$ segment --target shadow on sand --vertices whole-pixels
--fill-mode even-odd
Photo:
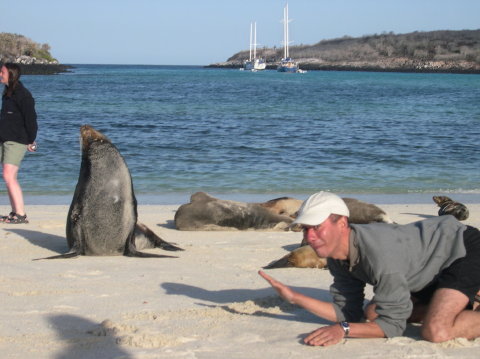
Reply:
[[[168,295],[182,295],[197,299],[225,305],[219,305],[222,309],[233,314],[261,316],[284,320],[311,323],[325,324],[329,323],[299,307],[288,303],[278,296],[272,288],[256,289],[245,289],[207,290],[199,287],[183,284],[166,282],[160,285]],[[309,296],[325,301],[332,301],[328,290],[303,287],[292,287],[293,290],[297,291]],[[253,313],[240,310],[236,304],[249,301],[252,301],[255,307],[259,307]],[[211,305],[203,303],[197,303],[198,305],[212,308],[219,307],[216,305]],[[270,309],[277,307],[285,314],[274,313]]]
[[[69,250],[66,238],[60,236],[44,233],[42,232],[23,229],[13,229],[9,228],[5,230],[16,234],[24,238],[34,245],[43,248],[50,250],[59,254],[65,253]]]
[[[99,328],[99,324],[80,317],[66,314],[60,315],[51,315],[48,319],[51,326],[57,332],[58,342],[62,343],[65,348],[51,357],[59,359],[94,358],[111,358],[126,359],[133,358],[133,356],[116,343],[117,339],[116,335],[104,335],[95,332],[95,328]]]

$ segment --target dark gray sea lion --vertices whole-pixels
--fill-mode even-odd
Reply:
[[[302,239],[300,247],[292,251],[283,257],[270,263],[264,268],[268,269],[275,268],[291,267],[306,268],[326,268],[326,259],[318,257],[314,250],[306,243],[305,239]],[[342,198],[349,209],[350,214],[349,219],[349,223],[364,224],[373,222],[390,223],[394,223],[382,209],[375,205],[351,198]],[[293,230],[297,231],[301,230],[301,226],[295,224]]]
[[[394,223],[382,209],[377,206],[373,204],[362,201],[352,198],[342,198],[346,204],[348,208],[350,213],[349,220],[350,223],[359,224],[365,224],[374,222],[387,223]]]
[[[70,251],[64,254],[45,258],[46,259],[75,257],[79,255],[96,256],[108,256],[121,255],[143,257],[171,257],[162,255],[139,252],[138,249],[157,247],[167,250],[173,251],[182,249],[162,240],[143,224],[137,222],[137,204],[134,192],[130,173],[124,159],[108,138],[88,125],[83,125],[80,130],[82,153],[82,159],[79,177],[67,218],[66,229],[66,236]]]
[[[289,215],[277,214],[278,207],[272,210],[267,206],[257,203],[249,203],[218,199],[209,195],[204,192],[197,192],[191,196],[190,203],[184,204],[179,207],[176,212],[174,218],[176,229],[189,231],[228,230],[239,230],[256,229],[265,230],[269,229],[278,230],[284,230],[293,222],[293,218]]]
[[[440,216],[450,214],[448,215],[452,215],[460,221],[465,220],[469,217],[469,211],[467,207],[463,204],[454,201],[446,196],[433,196],[433,200],[440,208],[437,214]]]

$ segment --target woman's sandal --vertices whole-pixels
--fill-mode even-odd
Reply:
[[[29,223],[28,219],[27,221],[27,216],[26,214],[24,215],[23,216],[13,212],[11,212],[9,216],[3,221],[4,223],[15,224]]]
[[[10,217],[14,216],[15,214],[15,212],[11,211],[13,212],[10,212],[8,216],[1,216],[0,218],[0,222],[6,222],[9,218]]]

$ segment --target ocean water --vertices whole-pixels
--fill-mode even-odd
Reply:
[[[480,199],[480,77],[476,75],[312,71],[304,74],[285,74],[269,71],[255,73],[221,69],[207,69],[200,67],[76,65],[71,73],[52,76],[25,76],[21,79],[35,97],[39,123],[38,152],[26,156],[18,175],[28,203],[69,203],[77,181],[81,157],[79,145],[79,127],[88,123],[109,137],[123,155],[130,169],[139,203],[173,204],[185,202],[195,191],[205,191],[226,199],[263,200],[285,195],[306,198],[309,194],[322,190],[383,202],[397,202],[402,198],[411,201],[430,201],[433,194],[445,194],[467,202]],[[6,192],[2,187],[0,203],[8,203]]]

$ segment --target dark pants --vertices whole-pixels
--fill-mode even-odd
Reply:
[[[466,256],[458,259],[449,266],[440,272],[438,276],[426,287],[420,291],[411,294],[415,298],[422,304],[428,304],[435,290],[442,288],[448,288],[457,290],[466,295],[469,299],[469,306],[473,305],[476,296],[480,289],[480,231],[476,228],[468,226],[464,233],[463,238],[466,250]]]

